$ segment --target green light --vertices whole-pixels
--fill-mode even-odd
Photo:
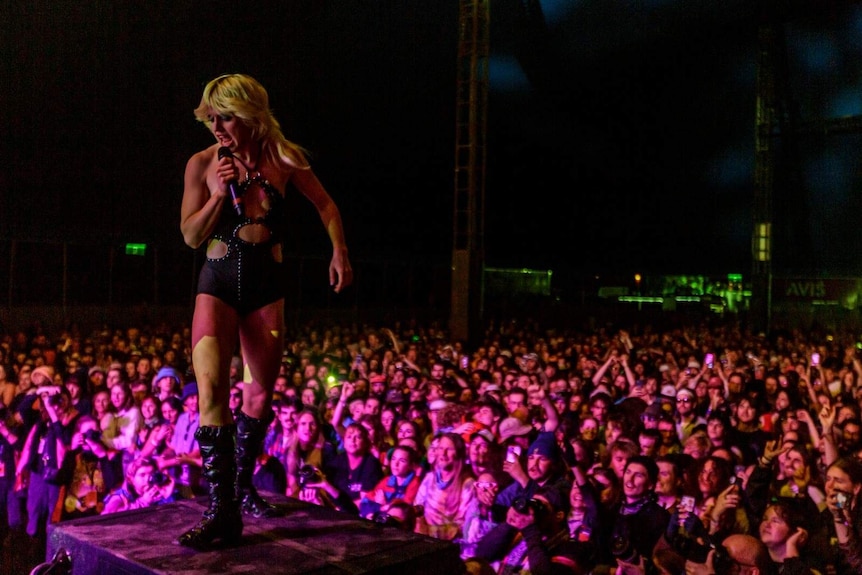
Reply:
[[[140,256],[144,256],[146,251],[147,245],[142,243],[127,243],[125,246],[125,251],[126,255]]]
[[[636,296],[619,296],[618,299],[619,302],[628,303],[663,303],[663,297]]]
[[[728,281],[731,282],[741,282],[742,280],[742,274],[734,273],[729,273],[727,276]]]

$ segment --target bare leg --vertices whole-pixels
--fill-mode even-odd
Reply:
[[[270,419],[267,411],[271,409],[272,390],[279,370],[284,344],[284,300],[279,300],[247,315],[241,320],[239,329],[240,343],[244,361],[249,365],[252,382],[245,382],[243,389],[243,412],[252,417]]]
[[[279,515],[280,511],[259,496],[252,481],[256,461],[262,451],[264,439],[273,416],[271,408],[272,391],[279,367],[283,344],[283,299],[248,315],[240,321],[240,342],[244,360],[248,363],[251,377],[243,386],[243,407],[237,418],[236,456],[237,470],[237,494],[243,513],[258,517]]]
[[[203,463],[203,474],[209,485],[209,505],[196,525],[179,536],[180,545],[198,548],[208,547],[216,539],[228,544],[236,543],[242,535],[243,524],[236,492],[237,470],[235,452],[236,429],[229,410],[229,368],[231,357],[236,345],[238,321],[237,313],[223,302],[209,295],[199,294],[196,300],[192,329],[192,357],[199,394],[200,425],[195,433]]]
[[[228,403],[230,386],[229,377],[230,362],[236,346],[239,320],[237,312],[221,300],[206,294],[199,294],[196,299],[195,309],[192,326],[192,358],[199,394],[200,426],[221,426],[232,422]]]

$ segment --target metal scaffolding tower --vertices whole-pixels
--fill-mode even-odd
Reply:
[[[812,251],[809,229],[807,202],[800,165],[798,145],[803,137],[862,132],[862,116],[831,119],[814,119],[802,120],[799,116],[791,88],[785,29],[789,20],[806,17],[810,8],[795,7],[792,11],[785,6],[764,11],[758,31],[758,52],[756,78],[756,109],[752,252],[752,295],[750,312],[752,328],[765,333],[770,329],[773,268],[787,268],[791,261],[811,262],[816,267],[817,256]]]
[[[450,330],[453,338],[467,341],[480,335],[483,302],[482,273],[484,262],[484,212],[487,111],[489,77],[488,62],[490,49],[489,28],[489,0],[460,0],[457,58],[454,201],[452,274]]]

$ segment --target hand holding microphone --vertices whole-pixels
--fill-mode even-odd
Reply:
[[[235,178],[228,181],[227,184],[233,207],[237,215],[241,217],[244,215],[244,208],[242,196],[238,186],[238,182]],[[218,158],[221,159],[226,157],[233,158],[233,154],[228,147],[223,146],[218,149]]]

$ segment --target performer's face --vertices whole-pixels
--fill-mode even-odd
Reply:
[[[239,146],[243,145],[248,139],[251,132],[249,128],[243,123],[241,119],[233,115],[225,114],[221,114],[210,107],[209,114],[210,122],[210,129],[220,145],[235,149]]]

